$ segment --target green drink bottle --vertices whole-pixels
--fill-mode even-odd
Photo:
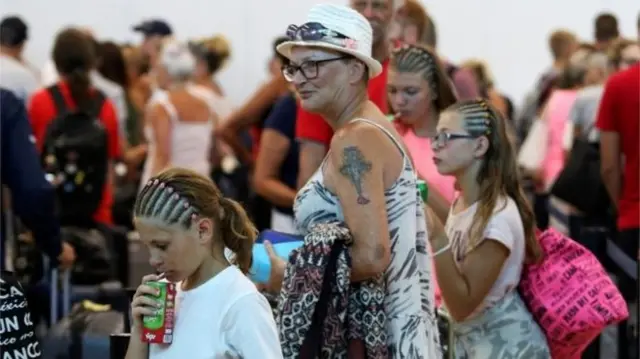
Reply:
[[[416,181],[416,185],[422,199],[425,203],[427,202],[428,194],[428,187],[425,181],[419,179]]]
[[[157,330],[163,327],[165,319],[164,316],[164,305],[158,312],[158,314],[151,316],[143,316],[143,323],[145,329],[152,330]],[[159,289],[159,295],[153,298],[162,303],[166,303],[167,297],[167,283],[154,281],[145,283],[145,284],[151,287]]]

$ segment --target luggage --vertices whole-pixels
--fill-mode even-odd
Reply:
[[[72,270],[71,280],[74,285],[96,285],[106,281],[113,280],[116,276],[116,268],[113,250],[109,240],[111,236],[103,230],[95,229],[89,229],[77,227],[61,227],[62,239],[72,245],[76,253],[77,257]]]
[[[51,299],[50,310],[50,321],[51,325],[42,343],[43,359],[109,359],[109,334],[118,333],[124,330],[124,311],[128,310],[128,302],[122,290],[117,288],[108,289],[102,286],[98,297],[104,300],[109,299],[114,304],[99,304],[88,300],[84,300],[70,308],[71,300],[71,287],[68,272],[64,274],[61,281],[62,291],[59,290],[59,276],[57,270],[52,270],[50,292]],[[61,307],[63,315],[58,315]]]

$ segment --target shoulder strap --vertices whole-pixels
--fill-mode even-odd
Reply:
[[[67,113],[69,110],[67,104],[61,91],[59,85],[54,85],[47,88],[47,90],[53,99],[56,110],[59,115]],[[98,90],[95,90],[95,95],[93,99],[91,108],[89,114],[92,116],[98,117],[101,111],[105,98],[102,92]]]
[[[60,89],[58,85],[56,84],[47,88],[47,90],[51,96],[54,102],[55,107],[58,114],[63,114],[67,112],[68,112],[68,107]]]
[[[96,118],[100,116],[100,113],[105,100],[105,96],[104,95],[100,90],[96,89],[95,90],[95,94],[92,103],[92,107],[89,114],[92,116],[96,117]]]
[[[170,123],[179,122],[177,110],[169,98],[164,98],[158,101],[157,100],[157,104],[161,105],[165,110],[168,114],[170,119]]]
[[[372,125],[376,127],[386,134],[406,159],[407,155],[401,143],[399,143],[397,139],[385,128],[379,124],[374,122],[373,121],[361,118],[357,118],[349,122],[364,122],[368,124]]]

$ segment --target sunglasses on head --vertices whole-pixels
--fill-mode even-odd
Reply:
[[[348,37],[336,31],[327,28],[322,24],[315,22],[309,22],[299,26],[290,24],[285,34],[292,40],[313,41],[324,41],[333,42],[329,40],[341,40],[348,39]]]

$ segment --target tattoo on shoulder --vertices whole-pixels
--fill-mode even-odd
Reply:
[[[365,175],[371,171],[372,163],[366,159],[358,147],[354,146],[349,146],[344,148],[342,155],[342,165],[340,168],[340,173],[350,181],[354,186],[358,195],[357,199],[357,203],[361,205],[366,205],[371,201],[363,194],[363,180]]]

